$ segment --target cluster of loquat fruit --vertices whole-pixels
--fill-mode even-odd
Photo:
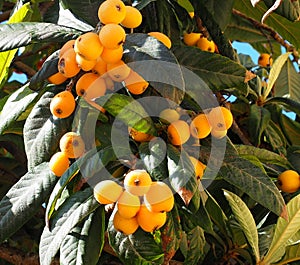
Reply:
[[[174,205],[174,200],[173,193],[167,184],[161,181],[153,181],[147,171],[140,169],[136,169],[130,171],[125,175],[122,186],[113,180],[101,180],[94,188],[94,198],[101,204],[106,204],[117,203],[113,217],[113,224],[115,229],[126,235],[132,234],[140,227],[147,232],[152,232],[160,228],[165,224],[167,217],[167,212],[171,211]]]

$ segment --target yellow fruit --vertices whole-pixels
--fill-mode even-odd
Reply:
[[[65,77],[69,78],[73,77],[79,73],[80,69],[76,61],[76,54],[74,50],[74,49],[71,48],[66,51],[63,54],[60,58],[58,62],[58,68],[59,72],[65,76]]]
[[[104,48],[102,54],[101,53],[101,58],[107,63],[115,63],[121,60],[123,55],[123,45],[120,45],[118,48],[114,49],[112,49]]]
[[[215,52],[215,46],[214,42],[209,40],[204,36],[203,37],[202,33],[196,44],[197,47],[204,51],[213,52],[211,53]]]
[[[49,162],[49,167],[52,172],[57,176],[59,177],[63,175],[64,172],[68,169],[69,165],[69,159],[67,155],[63,152],[56,152],[51,158]]]
[[[230,110],[222,106],[220,107],[216,107],[211,110],[207,115],[210,125],[211,123],[212,130],[219,131],[221,131],[228,130],[231,126],[233,122],[233,116]]]
[[[123,217],[116,211],[113,217],[113,223],[114,227],[117,231],[121,232],[125,235],[129,235],[134,233],[138,228],[139,226],[136,217],[129,218],[125,218]]]
[[[174,199],[172,190],[170,189],[168,185],[163,182],[159,181],[155,181],[157,182],[153,182],[150,188],[146,194],[144,196],[144,202],[149,211],[156,212],[167,212],[171,211],[174,205]]]
[[[99,35],[100,41],[105,48],[112,49],[116,49],[120,47],[125,41],[126,35],[125,31],[120,25],[114,24],[106,24],[106,25],[102,27],[99,33]]]
[[[135,95],[139,95],[143,93],[147,88],[149,84],[143,77],[136,72],[132,70],[131,70],[129,75],[128,76],[124,81],[125,85],[129,92]]]
[[[273,60],[270,54],[266,53],[262,53],[262,55],[261,53],[258,59],[258,65],[262,67],[268,67],[272,66]]]
[[[181,145],[188,141],[188,140],[190,136],[190,131],[189,126],[185,121],[181,120],[178,120],[171,123],[170,124],[167,129],[168,134],[168,138],[170,142],[174,145]]]
[[[58,85],[59,85],[65,82],[68,78],[63,75],[59,72],[56,72],[58,73],[51,75],[53,76],[48,77],[48,81],[53,84]]]
[[[147,34],[155,38],[161,42],[169,49],[171,48],[172,44],[172,43],[169,37],[163,33],[159,32],[150,32]]]
[[[61,48],[59,52],[59,57],[61,57],[64,53],[66,51],[71,48],[73,49],[74,48],[75,40],[70,40],[66,42]]]
[[[99,39],[99,35],[93,32],[87,32],[78,37],[75,42],[74,47],[74,51],[79,54],[87,60],[91,60],[93,61],[97,59],[101,54],[103,50],[103,47]]]
[[[282,192],[293,193],[299,190],[300,186],[300,178],[299,173],[293,170],[286,170],[279,175],[277,180],[277,184],[280,190],[284,191]]]
[[[103,59],[101,55],[97,60],[95,65],[92,69],[92,73],[93,72],[99,75],[100,76],[104,76],[107,71],[107,64]]]
[[[139,212],[137,214],[137,221],[139,225],[144,231],[148,232],[152,232],[159,229],[160,228],[165,224],[167,216],[166,212],[153,212],[149,211],[145,205],[141,205]]]
[[[104,95],[106,91],[106,86],[105,81],[103,78],[96,74],[92,73],[86,73],[80,77],[76,84],[76,92],[78,96],[83,96],[85,99],[90,100]]]
[[[204,173],[204,171],[206,167],[204,164],[194,157],[192,156],[190,156],[190,159],[193,165],[195,173],[195,177],[200,180],[201,180],[202,177]]]
[[[54,96],[51,101],[50,104],[50,111],[52,114],[53,115],[58,118],[64,118],[68,117],[72,114],[74,110],[76,105],[74,97],[70,91],[62,91]]]
[[[218,130],[212,129],[211,134],[212,136],[218,139],[221,139],[227,135],[227,130],[220,131]]]
[[[130,193],[125,190],[121,195],[118,200],[117,205],[119,214],[123,217],[126,218],[131,218],[135,216],[138,212],[140,208],[140,201],[139,197]]]
[[[125,80],[129,75],[131,70],[130,67],[121,60],[119,61],[111,64],[107,64],[107,73],[112,80],[116,82],[121,82]]]
[[[103,24],[107,24],[111,23],[118,24],[125,18],[126,12],[125,4],[120,0],[106,0],[99,6],[98,13],[98,17],[101,23]]]
[[[138,142],[146,142],[150,141],[153,137],[152,135],[141,132],[134,129],[135,128],[130,128],[129,130],[129,134],[131,137],[133,139]]]
[[[138,9],[134,7],[130,6],[126,6],[126,14],[124,19],[122,20],[121,25],[127,28],[137,28],[142,22],[142,15]]]
[[[85,145],[83,140],[81,136],[78,134],[74,132],[66,132],[61,138],[59,143],[60,149],[62,152],[66,153],[69,158],[75,158],[79,157],[84,153],[85,149]]]
[[[190,125],[190,130],[191,134],[194,138],[201,139],[205,138],[206,137],[210,134],[211,130],[211,126],[207,117],[204,113],[200,113],[202,114],[198,114],[192,121]]]
[[[138,196],[143,196],[150,188],[152,181],[152,180],[149,174],[144,170],[143,170],[135,169],[137,170],[133,170],[126,174],[125,178],[124,179],[124,186],[127,191],[132,194]]]
[[[184,33],[183,38],[183,42],[188,46],[196,46],[198,40],[200,39],[201,33],[197,33],[191,32],[193,33]]]
[[[97,201],[101,204],[108,204],[116,202],[121,195],[123,191],[123,190],[122,186],[121,186],[114,181],[112,180],[103,180],[96,184],[96,185],[93,190],[94,196]]]
[[[169,109],[165,109],[160,112],[159,117],[162,122],[168,124],[173,122],[179,120],[180,116],[180,114],[174,109],[173,109],[167,108]]]
[[[79,67],[84,71],[88,71],[92,70],[94,66],[95,66],[97,61],[95,60],[90,60],[84,59],[86,58],[82,56],[78,53],[77,55],[76,53],[76,61]]]

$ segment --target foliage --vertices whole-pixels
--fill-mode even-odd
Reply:
[[[30,251],[37,264],[47,265],[52,263],[71,264],[141,264],[293,264],[300,260],[299,234],[300,216],[299,190],[291,195],[280,191],[276,181],[279,174],[289,168],[300,172],[299,156],[300,150],[300,85],[299,72],[300,30],[299,23],[300,1],[276,1],[278,8],[269,0],[253,1],[245,0],[211,1],[195,0],[151,0],[124,1],[127,5],[133,2],[143,15],[143,23],[132,32],[128,29],[124,49],[123,60],[150,83],[148,89],[141,96],[130,93],[123,83],[114,82],[114,88],[92,102],[87,102],[75,94],[76,81],[82,73],[60,85],[50,84],[47,78],[57,72],[58,52],[64,43],[86,32],[99,29],[97,10],[102,1],[48,0],[25,1],[1,1],[0,78],[0,236],[1,242],[0,265],[14,263],[14,258]],[[113,227],[114,210],[112,205],[102,206],[93,198],[93,186],[101,180],[112,177],[121,183],[127,171],[135,168],[146,168],[152,179],[168,182],[174,191],[175,204],[163,227],[151,233],[138,229],[133,235],[125,235]],[[234,121],[225,138],[219,139],[209,136],[199,142],[191,139],[181,147],[170,144],[166,130],[167,125],[159,119],[159,112],[166,108],[177,109],[188,124],[194,116],[218,105],[231,109]],[[85,142],[86,153],[78,159],[72,159],[69,169],[58,179],[47,166],[51,157],[58,150],[60,137],[68,131],[75,131],[81,134]],[[74,92],[77,104],[76,110],[70,117],[63,119],[54,118],[49,108],[52,98],[66,88]],[[270,53],[275,63],[270,67],[261,67],[246,54],[237,54],[232,45],[233,40],[248,43],[259,53]],[[217,50],[213,53],[185,45],[182,36],[191,32],[201,33],[216,43]],[[141,143],[128,136],[128,126],[155,137],[150,141]],[[195,170],[188,156],[196,157],[207,166],[200,181],[194,178]],[[151,31],[161,31],[170,37],[173,46],[169,49],[156,39],[146,34]],[[27,77],[24,85],[13,77],[21,73]],[[14,253],[9,257],[1,253],[6,250]]]

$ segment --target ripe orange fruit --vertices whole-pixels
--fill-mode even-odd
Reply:
[[[49,165],[50,170],[57,176],[59,177],[63,175],[66,170],[68,169],[69,165],[69,159],[67,155],[63,152],[57,152],[50,158]]]
[[[117,205],[119,214],[123,217],[126,218],[130,218],[135,217],[140,208],[140,198],[137,196],[130,193],[125,190],[126,191],[123,191],[121,195],[118,199]]]
[[[125,235],[129,235],[132,234],[138,229],[139,225],[136,217],[128,218],[126,218],[122,217],[118,211],[116,211],[113,217],[113,223],[114,227],[117,231],[121,232]]]
[[[156,212],[167,212],[171,211],[174,205],[174,199],[172,190],[170,189],[168,185],[161,181],[154,181],[156,182],[152,182],[152,184],[149,190],[148,191],[144,196],[144,202],[149,211]]]
[[[138,142],[146,142],[150,141],[153,137],[152,135],[138,131],[133,128],[129,128],[129,134],[131,137],[133,139]]]
[[[159,229],[160,228],[165,224],[167,216],[166,212],[153,212],[149,211],[147,207],[145,205],[141,205],[139,212],[137,214],[137,221],[139,225],[144,231],[148,232],[152,232]]]
[[[206,167],[206,165],[205,165],[200,161],[194,157],[193,156],[189,156],[190,159],[193,165],[195,173],[195,177],[199,180],[201,180],[202,177],[204,173],[204,171]]]
[[[173,145],[181,145],[188,141],[188,140],[190,136],[190,131],[189,126],[186,121],[180,120],[178,120],[171,123],[170,124],[167,129],[168,134],[168,138]]]
[[[203,37],[202,33],[196,44],[197,47],[204,51],[213,52],[211,53],[215,52],[215,46],[214,42],[209,40],[204,36]]]
[[[80,54],[78,52],[76,55],[76,61],[79,67],[84,71],[88,71],[92,70],[94,66],[95,66],[97,61],[95,60],[88,60]]]
[[[119,61],[111,64],[107,64],[107,73],[112,80],[117,82],[121,82],[125,80],[129,75],[131,70],[129,66],[128,68],[128,65],[124,63],[125,62],[121,60]]]
[[[53,84],[58,85],[59,85],[65,82],[68,78],[63,75],[59,72],[56,73],[52,75],[53,76],[48,77],[48,81]]]
[[[124,19],[122,20],[121,24],[123,27],[130,28],[137,28],[142,22],[142,15],[140,11],[136,8],[131,6],[125,6],[126,10],[126,14]]]
[[[80,69],[76,61],[76,54],[74,50],[75,49],[69,48],[71,49],[66,50],[60,58],[58,64],[58,68],[59,72],[65,76],[65,77],[69,78],[73,77],[79,73]]]
[[[284,191],[282,192],[292,193],[297,192],[300,187],[300,178],[299,173],[293,170],[285,170],[285,171],[281,173],[278,177],[277,182],[277,184],[280,190]]]
[[[204,113],[200,113],[202,114],[198,114],[192,121],[190,125],[190,130],[191,134],[194,138],[201,139],[205,138],[206,137],[210,134],[211,130],[211,126],[207,117]]]
[[[266,53],[262,53],[262,55],[261,53],[258,59],[258,65],[262,67],[268,67],[272,66],[273,60],[273,59],[270,54]]]
[[[107,24],[111,23],[118,24],[125,18],[126,12],[125,4],[120,0],[106,0],[99,6],[98,13],[98,17],[101,23],[103,24]]]
[[[107,64],[103,59],[101,55],[97,60],[95,65],[92,69],[92,73],[93,72],[99,75],[100,76],[104,75],[107,71]]]
[[[127,191],[132,194],[137,196],[141,196],[145,194],[150,188],[152,181],[152,180],[149,174],[144,170],[135,169],[126,174],[125,178],[124,179],[124,186]]]
[[[97,33],[91,32],[87,32],[78,37],[75,42],[74,47],[74,51],[82,56],[84,59],[93,61],[97,59],[101,54],[103,50],[103,47],[99,39],[99,37]]]
[[[76,92],[78,96],[83,96],[85,99],[90,100],[104,95],[106,91],[106,86],[105,81],[103,78],[96,74],[92,73],[86,73],[80,77],[76,84]]]
[[[74,132],[66,132],[61,138],[59,143],[60,149],[62,152],[66,153],[69,158],[77,158],[79,157],[84,153],[85,149],[85,145],[83,140],[82,137],[78,134]]]
[[[70,40],[66,42],[61,48],[59,52],[59,57],[61,57],[64,53],[66,51],[71,48],[73,49],[74,48],[75,40]]]
[[[207,115],[210,125],[211,123],[212,130],[221,131],[228,130],[231,126],[233,122],[233,116],[230,110],[222,106],[220,107],[216,107],[211,110]]]
[[[51,101],[50,104],[50,111],[52,114],[53,115],[58,118],[64,118],[68,117],[72,114],[74,110],[76,105],[74,97],[70,91],[62,91],[54,96]]]
[[[189,33],[184,33],[183,38],[183,42],[188,46],[196,46],[198,40],[200,39],[201,33],[196,33],[193,32]]]
[[[163,33],[159,32],[150,32],[147,34],[155,38],[161,42],[169,49],[171,48],[172,44],[172,43],[169,37]]]
[[[227,130],[223,130],[221,131],[213,129],[211,131],[211,135],[216,138],[219,139],[221,139],[227,135]]]
[[[112,180],[103,180],[96,184],[96,185],[93,189],[93,193],[96,200],[101,204],[108,204],[116,202],[121,195],[123,191],[123,188],[119,184]]]
[[[102,27],[99,33],[99,35],[100,41],[105,48],[112,49],[116,49],[120,47],[125,41],[126,35],[125,31],[120,25],[114,24],[106,24],[106,25]]]
[[[167,108],[167,109],[162,110],[159,115],[160,120],[164,123],[169,124],[175,121],[179,120],[180,116],[180,114],[174,109]]]
[[[147,88],[149,85],[149,83],[140,75],[136,72],[131,69],[131,70],[128,76],[124,81],[125,85],[129,92],[135,95],[139,95],[143,93]]]
[[[102,54],[101,53],[101,58],[107,63],[115,63],[121,60],[123,55],[123,45],[120,45],[118,48],[114,49],[112,49],[104,48]]]

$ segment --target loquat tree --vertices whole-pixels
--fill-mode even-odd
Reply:
[[[300,91],[299,59],[300,43],[300,1],[240,0],[219,1],[215,0],[91,0],[9,0],[0,3],[0,265],[17,264],[65,265],[74,264],[94,265],[117,264],[139,265],[158,264],[240,265],[300,264]],[[254,60],[253,53],[241,53],[233,47],[240,41],[260,55]]]

